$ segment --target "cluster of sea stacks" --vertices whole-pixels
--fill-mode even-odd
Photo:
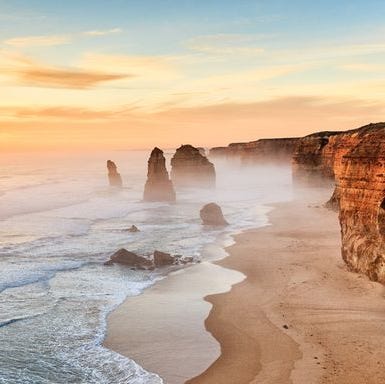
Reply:
[[[235,143],[225,147],[211,148],[210,157],[224,157],[231,159],[238,158],[244,163],[264,164],[265,163],[292,164],[294,184],[298,186],[306,186],[319,187],[335,185],[335,191],[326,206],[339,212],[342,240],[342,257],[352,270],[366,274],[370,279],[385,283],[385,123],[378,123],[347,131],[335,132],[326,131],[319,132],[300,138],[272,139],[263,139],[246,143]],[[152,151],[148,164],[148,177],[144,194],[144,201],[175,201],[176,196],[174,188],[191,187],[211,188],[215,186],[215,169],[202,150],[189,145],[182,145],[171,158],[171,180],[168,174],[163,153],[160,149],[156,148]],[[220,208],[215,204],[209,204],[201,210],[202,223],[209,225],[227,225]],[[122,181],[114,163],[108,160],[109,179],[111,185],[122,186]]]
[[[174,184],[178,187],[215,188],[216,175],[214,165],[206,158],[204,148],[196,148],[190,145],[183,145],[176,150],[171,160],[171,180],[166,167],[166,160],[163,151],[155,146],[151,153],[148,162],[147,180],[144,187],[143,201],[150,202],[176,202],[176,194]],[[141,256],[122,248],[112,255],[105,265],[121,264],[129,266],[135,269],[146,269],[150,270],[155,268],[173,265],[185,264],[193,261],[192,257],[173,256],[167,253],[155,251],[152,258],[147,256]],[[228,224],[223,215],[221,208],[216,203],[211,203],[204,206],[200,212],[203,225],[216,226],[223,226]],[[122,187],[122,180],[120,175],[117,171],[116,163],[108,159],[107,164],[109,182],[111,186],[118,187]],[[133,224],[127,231],[134,233],[140,230]]]
[[[196,148],[190,145],[183,145],[176,150],[171,160],[171,180],[166,167],[163,151],[158,148],[154,148],[150,156],[148,163],[148,174],[143,197],[144,201],[168,201],[172,202],[176,200],[176,195],[174,185],[176,189],[183,187],[212,188],[215,187],[215,180],[216,176],[214,166],[202,152],[202,149]]]

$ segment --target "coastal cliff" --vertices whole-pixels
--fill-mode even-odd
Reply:
[[[216,175],[214,165],[203,155],[201,150],[190,145],[183,145],[177,149],[171,161],[172,168],[171,173],[171,179],[176,187],[188,187],[211,188],[215,187]]]
[[[232,143],[225,147],[217,147],[211,148],[209,153],[210,157],[215,157],[236,158],[240,159],[243,164],[266,163],[290,163],[291,159],[299,141],[299,138],[277,138],[275,139],[261,139],[254,141],[243,143]]]
[[[163,154],[163,151],[156,147],[152,151],[150,157],[148,161],[148,169],[147,180],[145,185],[143,197],[144,201],[167,201],[172,202],[176,200],[176,195],[171,181],[168,174],[165,163],[165,158]]]
[[[342,257],[351,270],[366,274],[371,279],[385,284],[385,123],[377,123],[342,132],[319,132],[302,138],[293,157],[293,178],[295,183],[311,186],[325,186],[335,184],[335,191],[325,206],[339,212],[339,218],[341,229],[342,251]]]
[[[295,183],[312,186],[322,186],[333,185],[335,181],[335,171],[341,164],[343,157],[355,146],[360,142],[362,136],[366,133],[370,133],[377,124],[370,124],[362,127],[346,131],[327,131],[314,133],[300,139],[293,157],[292,165],[293,173],[293,179]]]
[[[385,283],[385,123],[378,123],[364,127],[351,133],[351,147],[346,153],[346,148],[342,149],[345,154],[336,162],[334,170],[337,183],[335,194],[338,200],[342,242],[342,258],[352,270],[366,274],[373,280]]]

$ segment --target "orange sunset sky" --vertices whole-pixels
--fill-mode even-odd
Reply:
[[[169,148],[185,143],[204,146],[226,145],[231,142],[254,140],[260,138],[304,135],[319,130],[342,130],[385,119],[385,47],[383,17],[385,10],[385,1],[324,1],[317,4],[307,1],[200,1],[155,1],[73,1],[60,2],[44,0],[22,1],[0,1],[0,151],[79,149],[136,149],[157,146]]]

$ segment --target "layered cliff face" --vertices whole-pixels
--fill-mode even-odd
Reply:
[[[317,186],[334,183],[334,172],[331,159],[325,160],[326,157],[330,156],[332,152],[328,145],[331,139],[340,135],[341,132],[327,132],[318,132],[304,137],[299,140],[297,147],[293,155],[292,165],[293,173],[293,180],[298,184]]]
[[[292,166],[293,170],[293,180],[299,184],[314,186],[322,186],[333,185],[335,181],[335,170],[341,163],[344,155],[348,153],[353,147],[359,143],[363,134],[370,132],[376,124],[371,124],[359,128],[340,132],[332,132],[328,131],[315,133],[304,137],[299,140],[296,150],[293,156]]]
[[[340,161],[336,161],[334,171],[336,176],[337,184],[335,193],[338,198],[342,240],[342,257],[352,270],[366,274],[373,280],[385,283],[385,123],[370,125],[351,133],[351,145],[348,151],[344,148],[342,152],[345,152]],[[347,138],[344,143],[348,145]],[[341,156],[340,152],[337,157]]]
[[[188,187],[211,188],[215,187],[216,175],[214,165],[201,153],[199,149],[189,145],[183,145],[177,149],[171,161],[172,168],[171,173],[171,179],[176,187]]]
[[[163,154],[163,151],[158,148],[154,148],[152,152],[148,161],[148,168],[147,179],[144,190],[144,195],[143,197],[144,201],[167,201],[171,202],[175,201],[176,197],[175,191],[172,183],[169,177],[166,167],[165,162],[165,158]]]
[[[122,187],[122,180],[121,176],[117,171],[117,167],[115,163],[113,161],[109,160],[107,161],[108,177],[110,186],[121,187]]]
[[[298,142],[299,138],[278,138],[276,139],[262,139],[245,143],[233,143],[226,147],[215,147],[210,150],[210,156],[214,157],[239,158],[243,164],[274,163],[290,163]]]

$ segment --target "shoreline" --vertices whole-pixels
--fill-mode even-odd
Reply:
[[[204,261],[184,268],[174,271],[145,290],[139,296],[129,296],[113,311],[107,316],[107,332],[103,342],[103,346],[133,360],[148,372],[158,374],[168,384],[180,384],[203,371],[220,356],[220,344],[205,330],[204,322],[211,309],[211,305],[203,299],[210,294],[229,291],[233,284],[242,280],[246,277],[239,272],[220,267],[211,261]],[[221,248],[223,254],[220,258],[227,257],[226,252]],[[207,252],[213,253],[212,249]]]
[[[337,214],[321,207],[330,193],[324,191],[306,199],[274,204],[268,215],[270,225],[246,231],[233,236],[235,243],[224,250],[229,254],[216,262],[205,262],[180,271],[159,282],[137,297],[130,297],[109,316],[107,334],[103,345],[134,360],[145,369],[160,375],[166,384],[254,384],[258,383],[285,384],[321,383],[356,384],[385,382],[385,354],[382,349],[385,339],[381,332],[385,319],[383,304],[384,287],[362,276],[348,271],[340,255],[340,238]],[[210,293],[205,285],[217,275],[219,270],[224,274],[239,273],[239,280],[231,282],[229,275],[226,284],[217,284]],[[188,304],[189,312],[183,309]]]
[[[274,204],[275,208],[268,215],[272,225],[254,230],[247,231],[235,237],[236,243],[226,249],[230,256],[215,263],[224,267],[242,272],[247,276],[245,280],[233,286],[229,292],[208,296],[204,299],[214,306],[205,322],[206,328],[221,345],[221,355],[205,372],[185,382],[188,384],[245,384],[249,383],[300,384],[306,383],[375,384],[385,381],[385,353],[382,347],[385,341],[385,335],[382,331],[385,320],[384,297],[384,287],[362,276],[348,271],[340,255],[340,230],[336,213],[327,210],[322,206],[327,196],[321,193],[316,200]]]

